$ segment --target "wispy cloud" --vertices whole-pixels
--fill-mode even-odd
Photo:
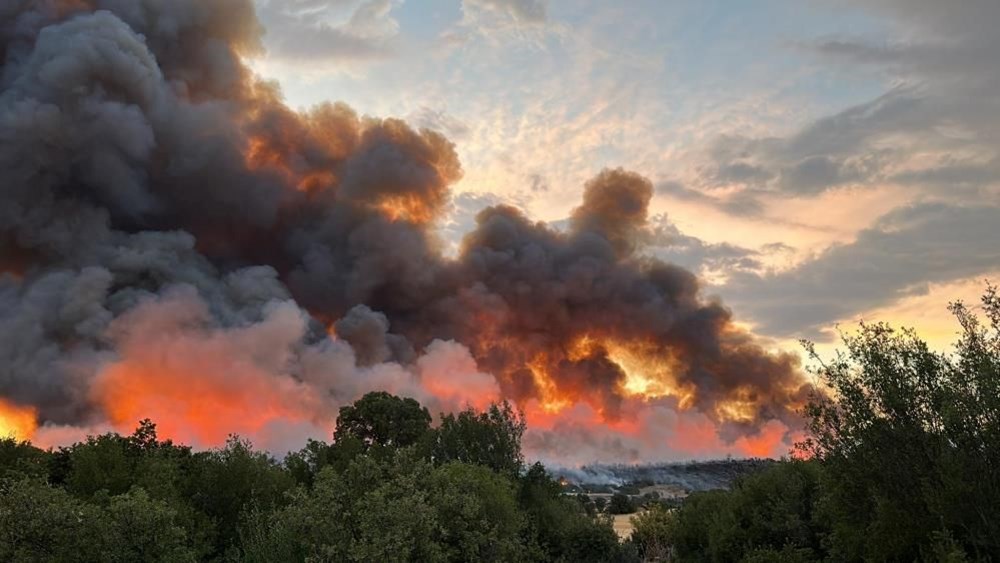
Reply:
[[[351,62],[386,57],[392,52],[392,41],[399,33],[399,24],[392,14],[395,0],[260,0],[260,16],[267,30],[265,41],[269,56],[294,64],[325,62]]]

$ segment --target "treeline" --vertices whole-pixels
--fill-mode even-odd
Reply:
[[[157,438],[155,424],[145,420],[131,436],[107,434],[51,452],[9,439],[0,441],[0,561],[127,562],[246,561],[250,562],[345,561],[636,561],[634,546],[620,544],[608,517],[590,513],[538,464],[525,467],[520,444],[525,422],[508,404],[495,405],[484,412],[468,411],[446,416],[432,429],[430,413],[415,401],[374,392],[340,411],[334,443],[313,441],[280,462],[235,437],[222,449],[201,452]]]
[[[280,462],[235,437],[222,449],[200,452],[157,438],[155,426],[146,420],[131,436],[104,435],[52,452],[9,440],[0,441],[0,561],[247,561],[251,562],[398,561],[533,561],[826,562],[1000,561],[1000,299],[991,287],[982,300],[982,318],[960,303],[951,307],[963,330],[952,354],[935,353],[913,331],[895,331],[883,324],[863,325],[858,335],[845,338],[846,351],[815,370],[817,379],[829,389],[813,398],[805,411],[809,438],[798,448],[807,461],[786,460],[736,482],[730,490],[694,493],[676,510],[652,501],[635,519],[631,541],[619,542],[608,516],[571,494],[539,464],[526,467],[521,451],[524,420],[506,404],[446,416],[433,428],[429,412],[413,400],[376,392],[341,410],[333,443],[313,442]]]
[[[714,562],[907,562],[920,561],[947,562],[1000,561],[1000,300],[992,287],[983,298],[981,318],[961,303],[951,306],[963,330],[952,354],[934,353],[912,330],[895,331],[883,324],[863,325],[857,335],[845,338],[846,352],[817,369],[817,378],[829,387],[829,394],[814,399],[806,410],[810,437],[799,447],[810,461],[785,461],[736,483],[730,490],[693,493],[676,512],[654,508],[635,519],[633,540],[646,560]]]

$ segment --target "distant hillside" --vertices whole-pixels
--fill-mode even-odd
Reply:
[[[755,473],[772,465],[776,461],[767,459],[729,459],[709,461],[634,465],[608,465],[600,464],[584,466],[579,468],[560,468],[552,470],[553,474],[570,484],[586,491],[598,491],[602,489],[613,489],[662,485],[673,486],[688,492],[728,488],[734,480],[741,476]]]

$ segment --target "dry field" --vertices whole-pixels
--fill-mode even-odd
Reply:
[[[633,514],[614,515],[614,530],[622,541],[626,540],[631,536],[633,529],[631,518],[641,513],[637,512]]]

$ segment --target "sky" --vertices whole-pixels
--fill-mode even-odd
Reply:
[[[267,49],[251,63],[259,74],[278,81],[290,106],[304,109],[325,101],[343,101],[365,114],[397,117],[445,133],[456,145],[465,173],[454,189],[453,212],[440,229],[446,242],[455,246],[481,208],[500,202],[516,205],[537,219],[561,225],[579,200],[584,182],[605,167],[625,167],[653,180],[656,233],[646,252],[696,270],[706,281],[705,293],[721,297],[744,324],[779,348],[795,348],[802,337],[826,346],[859,321],[884,320],[915,327],[936,345],[945,346],[957,332],[945,305],[957,298],[972,302],[1000,271],[998,184],[1000,180],[1000,98],[993,94],[1000,83],[1000,36],[992,24],[1000,19],[1000,2],[981,0],[946,3],[932,0],[704,2],[658,1],[432,0],[257,0]]]

